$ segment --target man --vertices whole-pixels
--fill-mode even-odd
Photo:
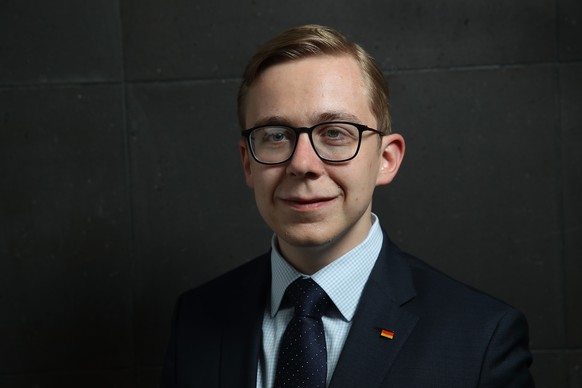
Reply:
[[[163,378],[164,387],[525,387],[534,386],[528,369],[531,362],[525,317],[513,308],[449,278],[415,258],[398,250],[381,228],[380,219],[371,212],[374,187],[392,182],[404,156],[405,144],[401,135],[391,133],[387,86],[380,70],[365,51],[332,29],[320,26],[301,26],[282,33],[261,48],[247,66],[239,95],[239,116],[242,133],[240,151],[247,184],[254,190],[258,210],[274,233],[270,252],[196,289],[183,294],[177,304]]]

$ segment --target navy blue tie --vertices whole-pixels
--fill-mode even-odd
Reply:
[[[283,387],[304,388],[325,388],[327,373],[327,354],[325,336],[321,318],[331,302],[323,289],[309,277],[304,279],[298,279],[289,285],[285,294],[285,298],[292,303],[295,308],[295,313],[282,337],[280,346],[275,379],[275,388]]]

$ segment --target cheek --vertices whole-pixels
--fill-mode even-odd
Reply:
[[[376,160],[369,160],[360,164],[349,173],[341,176],[342,179],[336,181],[343,189],[347,197],[351,197],[351,200],[359,202],[364,201],[370,201],[376,184],[376,176],[375,172],[379,169]]]
[[[253,177],[255,196],[258,198],[263,198],[272,196],[273,193],[277,186],[279,179],[279,174],[277,170],[271,167],[267,167],[260,165],[256,165],[251,168]]]
[[[272,192],[266,182],[260,177],[255,176],[254,185],[254,189],[253,187],[254,192],[255,202],[260,214],[265,218],[265,212],[270,207]]]

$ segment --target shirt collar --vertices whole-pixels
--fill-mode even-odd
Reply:
[[[356,309],[363,289],[380,251],[383,241],[383,234],[377,216],[372,213],[372,226],[365,240],[360,244],[311,276],[305,275],[298,271],[284,259],[278,249],[276,235],[273,235],[271,243],[271,262],[272,274],[271,297],[271,317],[275,316],[279,310],[287,286],[299,277],[310,277],[323,288],[346,321],[351,321]]]

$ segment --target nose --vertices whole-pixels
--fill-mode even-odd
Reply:
[[[321,175],[323,168],[323,162],[317,155],[306,133],[303,133],[298,136],[296,147],[293,156],[289,162],[288,161],[287,170],[288,174],[296,176],[316,176]]]

